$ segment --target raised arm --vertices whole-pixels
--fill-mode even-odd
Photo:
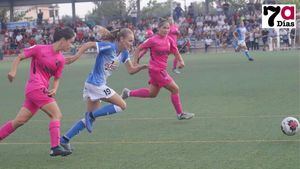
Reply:
[[[85,43],[82,45],[74,56],[67,57],[65,58],[66,62],[66,64],[70,64],[74,62],[80,58],[85,52],[87,50],[91,48],[96,48],[96,42],[89,42]]]
[[[11,69],[8,74],[7,77],[10,82],[12,82],[14,79],[16,75],[18,66],[21,61],[25,59],[25,57],[23,53],[23,52],[19,54],[14,60],[12,64]]]
[[[133,58],[134,56],[133,61],[133,65],[138,65],[139,64],[140,56],[141,52],[144,52],[140,50],[140,46],[136,48],[133,54]]]
[[[126,70],[127,68],[128,73],[132,75],[144,69],[147,69],[148,67],[149,66],[145,64],[141,65],[138,64],[134,65],[132,63],[129,59],[125,64]]]

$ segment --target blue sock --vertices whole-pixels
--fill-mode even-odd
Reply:
[[[98,109],[93,112],[92,111],[92,115],[95,119],[96,118],[100,116],[104,116],[109,115],[122,111],[122,109],[118,106],[111,104],[107,105],[106,105],[101,108]]]
[[[82,119],[78,121],[65,133],[66,134],[62,137],[61,138],[60,142],[65,144],[69,142],[73,137],[81,132],[85,127],[84,119]]]
[[[246,50],[245,49],[244,54],[249,60],[251,57],[248,50]]]

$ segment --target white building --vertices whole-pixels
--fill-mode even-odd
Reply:
[[[54,21],[58,21],[59,17],[59,7],[56,3],[56,5],[46,5],[28,6],[16,6],[14,9],[14,13],[20,14],[24,12],[26,13],[22,20],[20,21],[36,21],[38,13],[42,12],[43,14],[43,21],[48,21],[46,22],[53,23]]]

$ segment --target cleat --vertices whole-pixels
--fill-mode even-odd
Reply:
[[[94,120],[92,118],[90,113],[92,112],[86,112],[85,117],[85,122],[86,128],[90,134],[91,133],[92,133],[93,128],[93,124],[92,124]]]
[[[50,156],[67,156],[71,154],[72,154],[72,152],[67,150],[60,146],[57,146],[50,149]]]
[[[129,96],[130,90],[128,88],[124,88],[121,95],[122,99],[127,99]]]
[[[61,147],[62,147],[66,150],[72,153],[74,149],[73,148],[70,143],[60,143]]]
[[[254,61],[254,59],[252,58],[247,59],[250,61]]]
[[[177,69],[173,69],[173,73],[178,74],[182,73]]]
[[[178,120],[187,120],[193,118],[195,114],[193,113],[184,112],[182,113],[177,115]]]

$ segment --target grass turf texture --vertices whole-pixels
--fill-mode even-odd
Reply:
[[[28,168],[32,169],[75,168],[129,169],[255,169],[297,168],[300,164],[300,134],[290,137],[284,135],[280,130],[280,121],[287,116],[293,116],[299,118],[299,51],[289,51],[285,52],[251,52],[256,62],[248,62],[242,53],[200,53],[184,55],[186,66],[180,75],[171,74],[179,86],[184,110],[195,113],[195,118],[188,121],[178,121],[170,101],[169,94],[164,88],[156,99],[145,99],[129,98],[127,102],[128,108],[124,112],[108,117],[97,119],[92,134],[88,134],[86,130],[72,140],[75,150],[72,155],[64,158],[60,157],[52,158],[48,155],[49,151],[49,144],[48,127],[49,119],[44,113],[40,112],[27,123],[6,139],[0,143],[1,154],[0,159],[0,169]],[[82,89],[84,81],[94,62],[94,58],[84,58],[70,66],[66,66],[57,97],[58,103],[63,113],[62,128],[63,135],[76,120],[83,117],[85,109],[85,104],[82,100]],[[15,82],[10,85],[6,78],[11,62],[0,62],[0,124],[2,125],[6,120],[14,118],[24,99],[23,90],[29,69],[29,61],[21,62]],[[148,77],[147,70],[132,76],[127,74],[123,65],[109,79],[108,85],[119,93],[125,86],[131,89],[147,86]]]

